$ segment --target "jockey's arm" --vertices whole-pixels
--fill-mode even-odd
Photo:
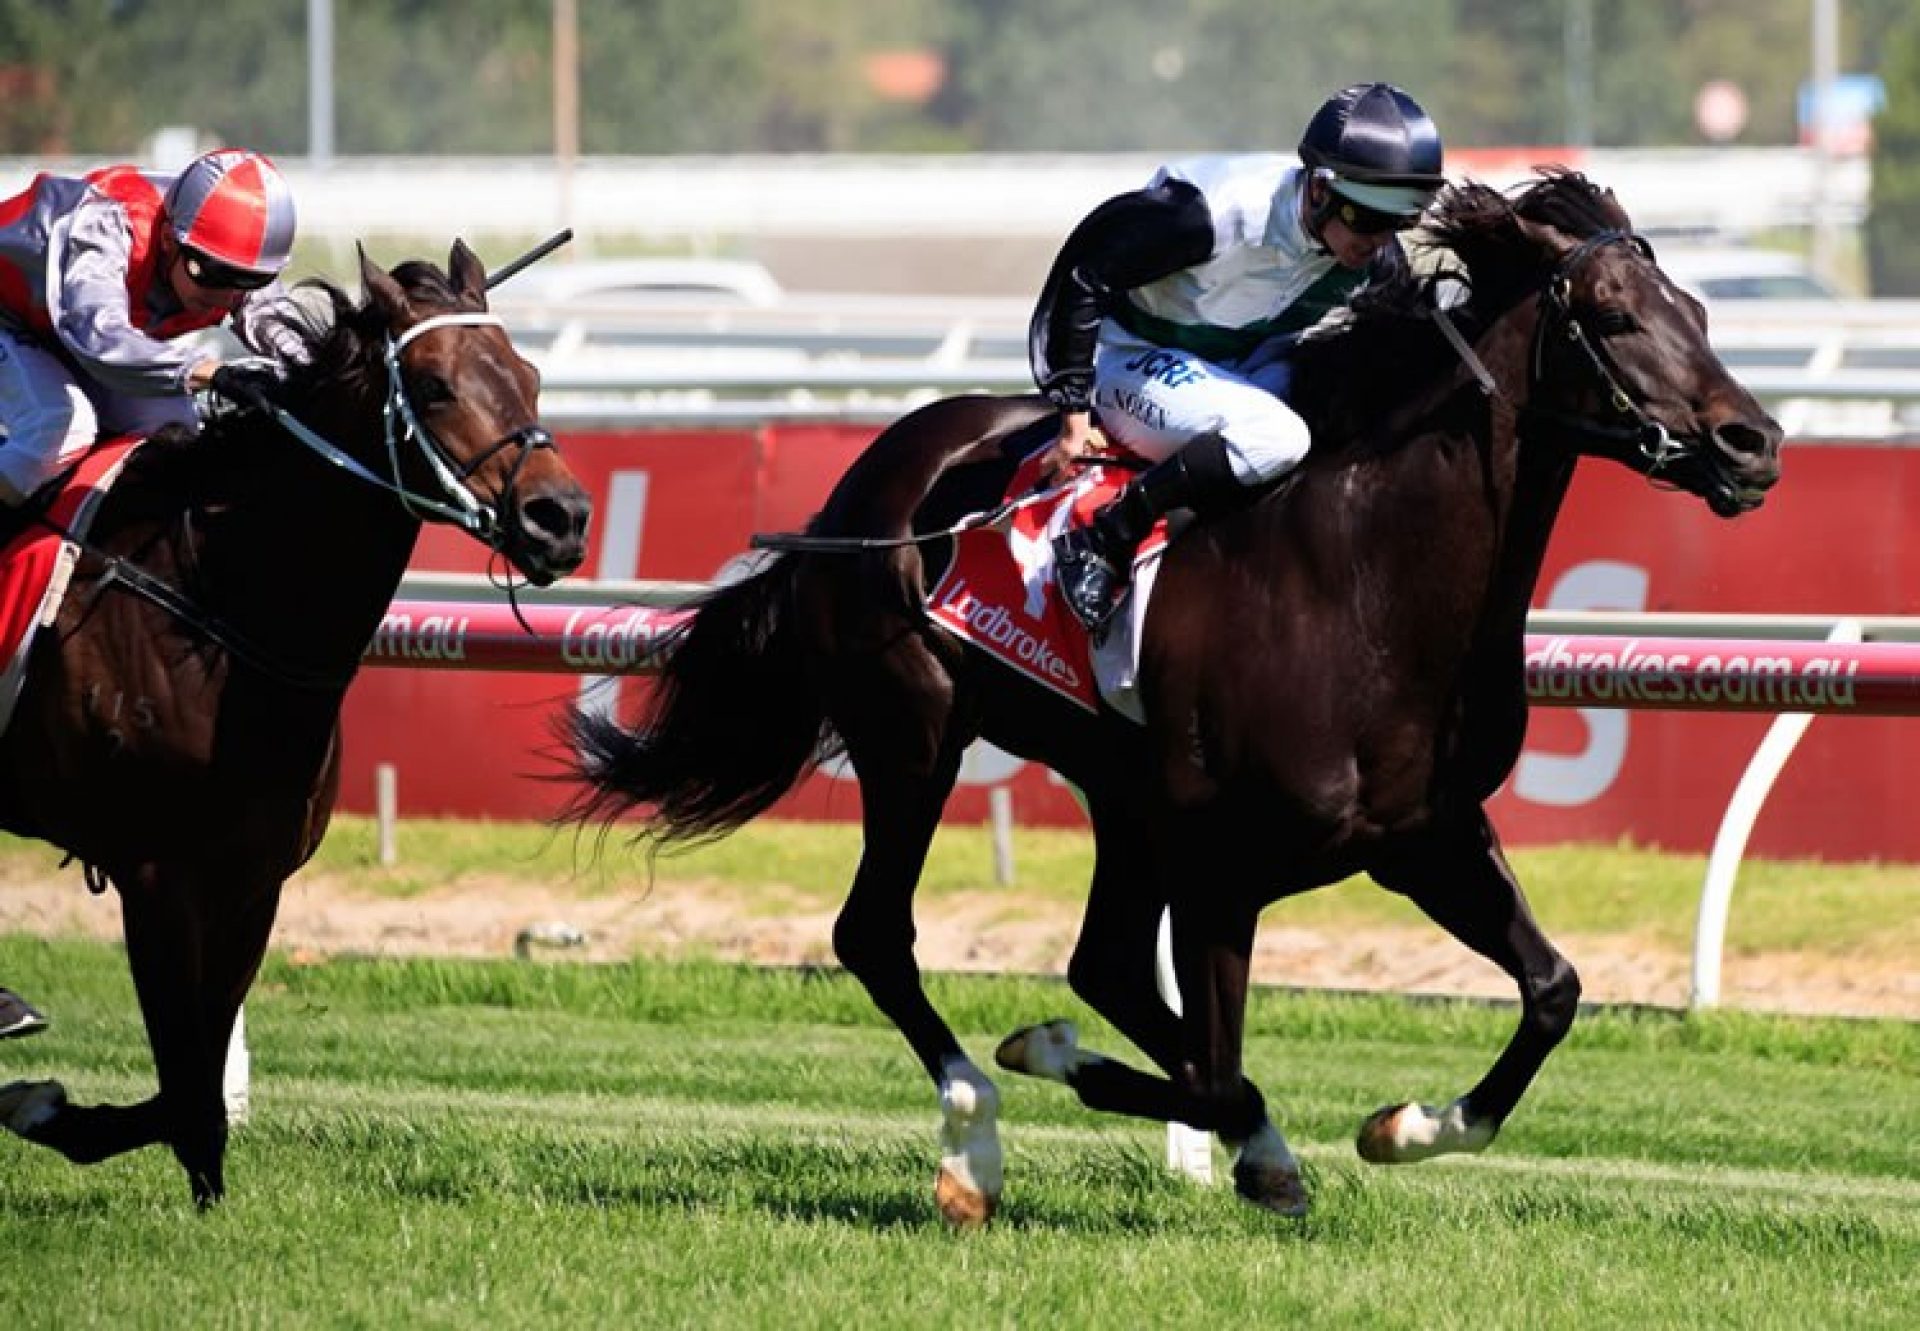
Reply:
[[[131,243],[125,215],[116,203],[90,199],[55,227],[49,239],[47,303],[55,335],[62,348],[89,377],[113,392],[142,398],[189,391],[188,374],[207,352],[184,341],[160,341],[140,331],[130,314],[127,282]]]
[[[1049,274],[1029,328],[1030,359],[1035,380],[1044,395],[1065,414],[1083,416],[1091,406],[1094,355],[1100,324],[1109,306],[1125,292],[1206,261],[1215,251],[1215,227],[1204,197],[1191,183],[1164,178],[1148,188],[1111,198],[1088,215],[1068,237]]]

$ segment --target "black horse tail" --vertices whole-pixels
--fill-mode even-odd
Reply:
[[[560,725],[572,748],[567,765],[586,786],[566,810],[569,820],[610,822],[639,806],[651,811],[640,836],[662,844],[724,837],[764,812],[838,747],[809,674],[793,601],[798,559],[781,556],[745,580],[718,587],[701,598],[691,619],[661,643],[662,666],[639,721],[629,730],[607,714],[575,704]]]

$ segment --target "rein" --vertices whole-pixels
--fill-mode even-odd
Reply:
[[[508,446],[520,449],[501,494],[511,497],[523,466],[535,450],[558,447],[544,427],[529,424],[497,440],[464,466],[457,463],[420,419],[408,393],[400,368],[400,352],[421,334],[450,326],[505,326],[497,315],[475,312],[432,316],[387,339],[382,358],[388,373],[388,390],[382,410],[385,444],[393,478],[381,476],[273,402],[261,401],[274,422],[310,451],[362,481],[395,494],[409,514],[423,521],[439,520],[460,527],[497,551],[502,532],[496,509],[479,501],[465,483],[488,461]],[[123,558],[109,554],[42,515],[38,520],[105,566],[95,597],[118,585],[183,622],[253,671],[301,691],[323,692],[343,690],[354,678],[354,668],[338,672],[313,671],[274,656],[225,621],[204,611],[190,596]],[[440,488],[439,496],[422,494],[401,484],[401,445],[410,442],[419,450]]]
[[[407,392],[400,366],[400,351],[421,334],[448,326],[505,326],[498,316],[485,313],[456,313],[429,317],[388,341],[382,357],[388,372],[388,390],[382,414],[386,447],[392,479],[373,471],[274,403],[265,404],[274,421],[311,451],[368,484],[395,494],[410,514],[423,520],[439,520],[460,527],[496,550],[500,534],[497,510],[477,499],[464,482],[504,447],[520,448],[502,495],[510,496],[523,466],[533,451],[558,447],[548,431],[537,425],[527,425],[502,437],[464,467],[457,466],[420,418]],[[401,484],[401,443],[410,442],[420,451],[441,490],[438,496],[421,494]]]

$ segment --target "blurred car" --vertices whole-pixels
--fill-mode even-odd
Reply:
[[[503,282],[490,297],[492,303],[503,306],[563,308],[582,312],[609,311],[664,304],[741,306],[763,308],[780,304],[784,291],[766,268],[752,261],[690,258],[650,258],[572,261],[559,256],[537,264]]]
[[[1662,246],[1657,250],[1660,266],[1678,285],[1709,304],[1743,300],[1816,301],[1841,299],[1840,294],[1797,256],[1779,251],[1739,248],[1694,249]]]

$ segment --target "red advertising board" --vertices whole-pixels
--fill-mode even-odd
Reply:
[[[1660,493],[1617,466],[1583,463],[1550,549],[1535,604],[1555,608],[1835,614],[1920,614],[1920,548],[1902,521],[1920,495],[1920,451],[1874,446],[1788,446],[1784,481],[1763,510],[1729,524],[1684,495]],[[594,577],[705,581],[745,550],[751,532],[799,528],[873,432],[869,427],[779,425],[744,431],[588,432],[563,438],[569,461],[596,498],[595,551],[584,573]],[[647,686],[640,679],[384,670],[365,672],[347,702],[344,807],[369,807],[376,763],[396,764],[406,814],[513,818],[550,816],[568,792],[550,780],[557,704],[586,694],[615,706]],[[1622,839],[1682,849],[1705,849],[1740,773],[1769,723],[1767,716],[1536,708],[1521,765],[1493,805],[1497,822],[1510,844]],[[1920,860],[1920,822],[1906,812],[1920,724],[1910,719],[1841,717],[1816,720],[1774,792],[1751,841],[1753,854]],[[985,785],[1009,780],[1020,819],[1037,823],[1078,823],[1072,794],[1042,771],[991,750],[976,748],[948,816],[960,821],[985,818]],[[816,778],[782,807],[788,816],[856,818],[859,797],[848,780]],[[418,570],[481,571],[486,554],[457,533],[429,530],[414,560]]]

